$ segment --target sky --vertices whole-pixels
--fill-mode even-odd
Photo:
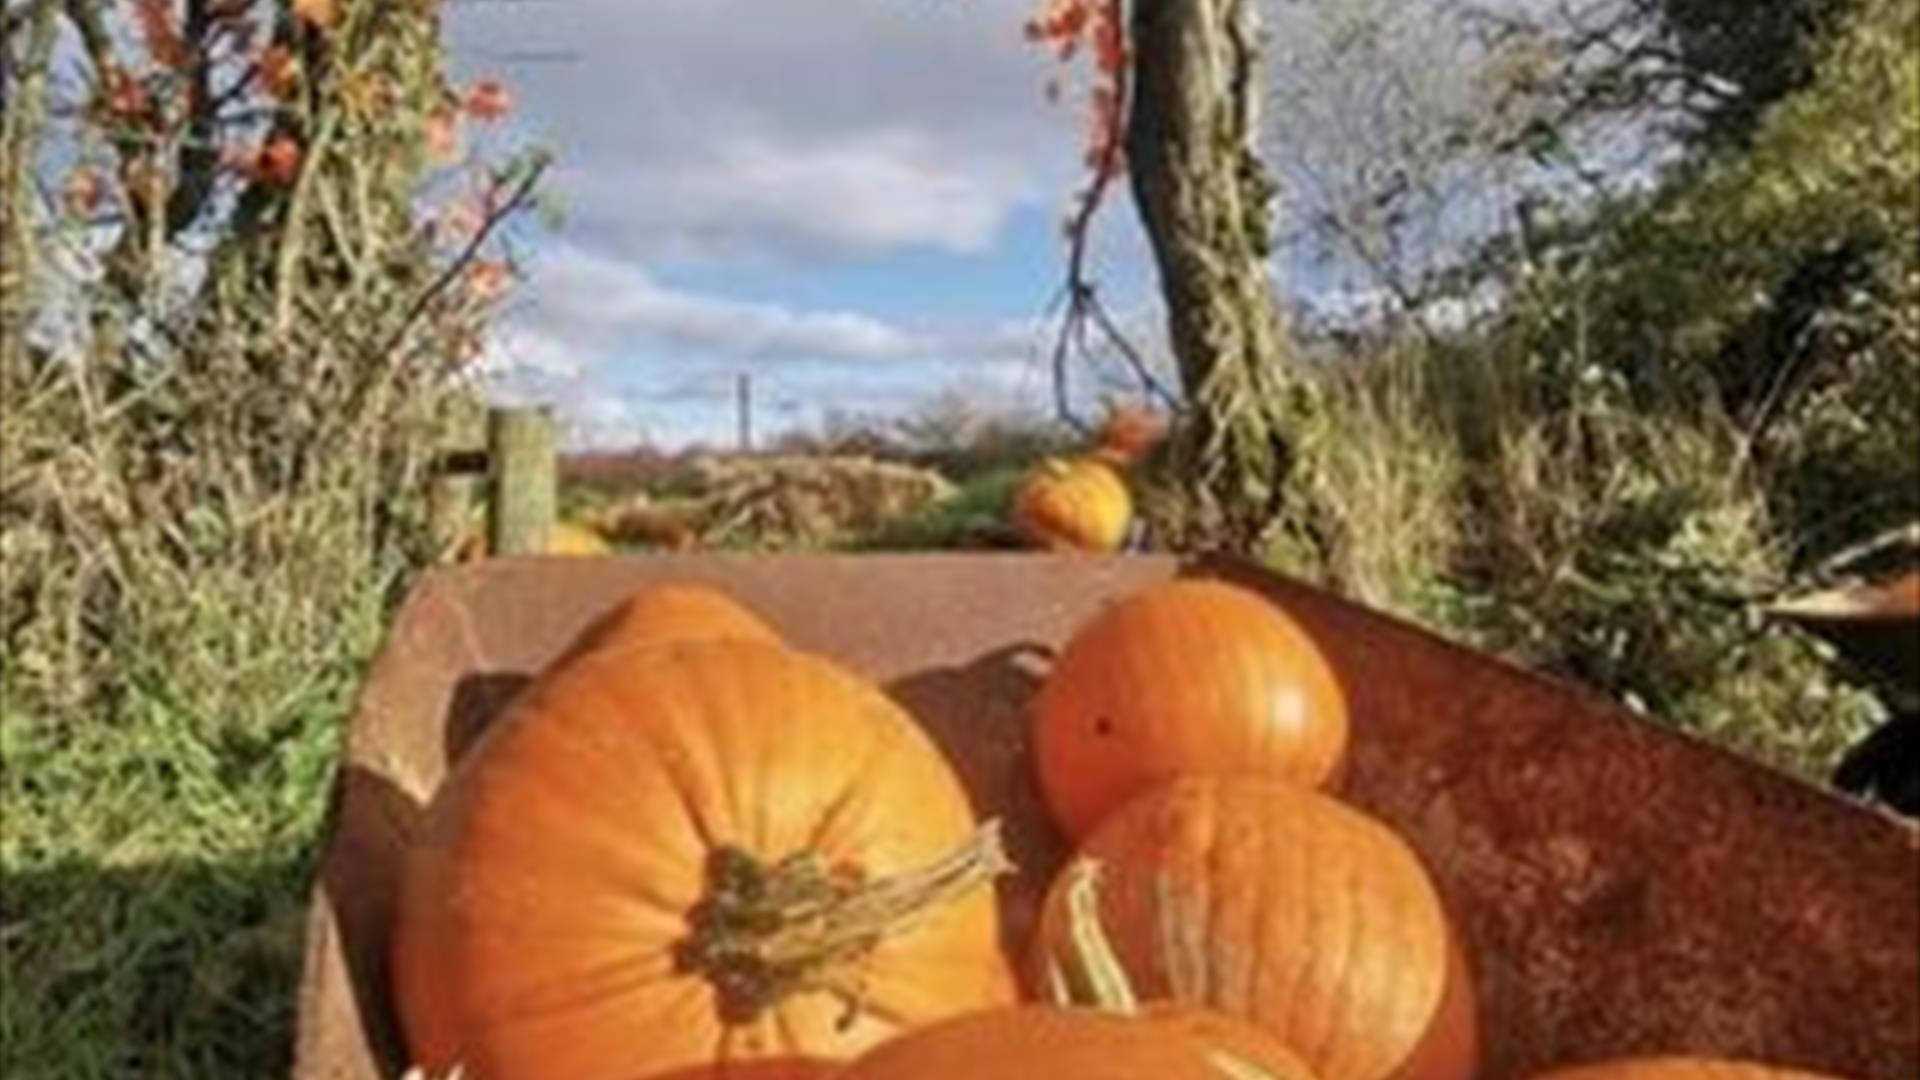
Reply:
[[[530,232],[521,249],[526,277],[505,309],[486,360],[495,397],[553,403],[573,445],[731,443],[737,377],[751,376],[758,432],[817,425],[832,411],[900,415],[945,392],[961,390],[989,410],[1045,411],[1051,402],[1044,310],[1062,275],[1061,219],[1079,182],[1081,116],[1070,98],[1049,104],[1044,87],[1057,68],[1019,33],[1033,0],[468,0],[450,5],[447,30],[457,78],[502,74],[515,90],[515,119],[494,140],[534,139],[558,155],[548,186],[565,213],[559,228]],[[1130,203],[1122,196],[1104,211],[1095,265],[1103,296],[1152,347],[1158,336],[1148,256]]]
[[[1046,317],[1063,275],[1062,221],[1083,182],[1084,107],[1073,95],[1049,102],[1045,88],[1062,70],[1020,33],[1037,0],[448,0],[447,31],[456,79],[504,76],[517,98],[511,122],[485,139],[540,142],[558,155],[546,189],[565,211],[561,227],[529,233],[520,250],[525,277],[501,315],[484,364],[493,397],[552,403],[574,446],[732,444],[737,379],[751,377],[757,434],[818,427],[834,413],[897,416],[959,391],[987,412],[1050,413],[1053,389],[1047,356],[1057,324]],[[1403,166],[1409,146],[1442,145],[1451,123],[1481,119],[1489,101],[1471,38],[1443,16],[1456,0],[1263,0],[1270,36],[1262,150],[1281,187],[1276,278],[1286,299],[1331,313],[1377,311],[1388,294],[1360,261],[1330,248],[1322,214],[1366,205],[1381,165]],[[1468,160],[1425,178],[1443,192],[1396,225],[1407,265],[1421,266],[1505,225],[1520,178],[1506,160]],[[1164,369],[1168,356],[1150,256],[1125,184],[1114,187],[1096,227],[1091,274],[1132,341]],[[1082,406],[1104,390],[1132,390],[1116,361],[1102,371],[1074,369]],[[1551,0],[1477,0],[1516,13],[1538,11]]]

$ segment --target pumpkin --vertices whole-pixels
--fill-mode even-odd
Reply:
[[[557,555],[602,555],[610,553],[610,549],[603,538],[594,530],[572,522],[558,521],[549,535],[547,553]]]
[[[1137,406],[1119,406],[1111,409],[1096,433],[1095,455],[1105,460],[1121,465],[1131,464],[1141,458],[1165,436],[1164,420]]]
[[[1216,1013],[1178,1007],[1154,1007],[1131,1017],[1090,1009],[1028,1005],[967,1015],[923,1028],[865,1054],[835,1080],[1005,1080],[1033,1076],[1053,1080],[1312,1080],[1312,1073],[1290,1052],[1260,1030]]]
[[[1013,495],[1011,519],[1015,529],[1027,543],[1046,550],[1104,552],[1117,550],[1122,544],[1133,515],[1132,499],[1124,480],[1110,463],[1094,457],[1052,458],[1043,459],[1023,479]]]
[[[1835,1080],[1824,1074],[1742,1060],[1676,1054],[1619,1058],[1557,1068],[1535,1075],[1534,1080]]]
[[[960,783],[924,732],[879,690],[827,660],[758,641],[715,640],[606,647],[543,675],[473,747],[429,805],[404,873],[392,931],[390,965],[395,1006],[413,1062],[432,1073],[463,1065],[468,1080],[808,1077],[921,1023],[1012,1002],[1013,980],[1001,948],[991,878],[1009,869],[993,828],[977,829]]]
[[[716,588],[692,583],[668,583],[643,587],[589,625],[566,651],[569,658],[618,643],[638,644],[696,640],[729,639],[780,643],[777,632],[750,610]]]
[[[1068,1005],[1084,998],[1067,972],[1087,920],[1096,920],[1118,965],[1142,999],[1215,1009],[1255,1024],[1298,1053],[1321,1080],[1463,1080],[1475,1071],[1478,1054],[1476,1007],[1470,977],[1438,895],[1417,856],[1387,827],[1334,799],[1279,780],[1245,777],[1183,777],[1132,800],[1096,830],[1048,891],[1033,944],[1030,976],[1050,1000]]]
[[[1344,695],[1327,661],[1307,632],[1276,606],[1251,591],[1219,581],[1184,579],[1147,587],[1110,605],[1083,624],[1068,640],[1035,700],[1033,718],[1035,757],[1043,793],[1055,819],[1069,835],[1079,838],[1131,796],[1178,774],[1263,773],[1314,787],[1332,781],[1344,760],[1349,725]]]
[[[609,554],[611,550],[599,533],[587,527],[567,521],[556,521],[549,532],[545,554],[567,556],[595,556]],[[489,543],[484,531],[476,529],[468,535],[457,553],[457,561],[466,562],[486,558],[489,554]]]
[[[1283,1077],[1311,1080],[1311,1074],[1295,1055],[1259,1028],[1220,1013],[1165,1002],[1142,1007],[1091,909],[1090,881],[1083,875],[1074,879],[1066,899],[1075,917],[1072,936],[1063,942],[1056,971],[1063,984],[1071,984],[1082,1007],[1053,1008],[1029,1005],[970,1014],[922,1028],[864,1055],[842,1076],[856,1080],[996,1080],[1039,1073],[1051,1080],[1242,1080]]]

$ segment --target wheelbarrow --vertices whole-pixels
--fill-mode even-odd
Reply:
[[[1594,695],[1447,642],[1420,629],[1239,561],[1215,558],[974,554],[505,558],[430,572],[408,598],[368,679],[348,732],[310,918],[293,1075],[300,1080],[398,1078],[405,1064],[388,998],[385,949],[401,857],[422,810],[452,765],[522,685],[597,615],[643,584],[680,580],[720,586],[765,616],[793,646],[826,654],[880,684],[919,720],[953,763],[983,816],[1001,817],[1019,874],[999,894],[1009,950],[1025,942],[1040,890],[1069,852],[1043,814],[1027,751],[1025,712],[1037,678],[1028,664],[1111,598],[1177,575],[1217,576],[1249,586],[1299,620],[1323,645],[1348,696],[1355,731],[1342,796],[1393,826],[1424,858],[1454,915],[1477,974],[1487,1080],[1518,1078],[1548,1066],[1625,1053],[1680,1051],[1747,1057],[1864,1080],[1911,1080],[1920,1073],[1920,828],[1642,719]]]

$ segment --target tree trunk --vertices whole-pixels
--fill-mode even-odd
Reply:
[[[1134,195],[1154,252],[1169,318],[1169,333],[1191,417],[1176,438],[1174,464],[1193,487],[1201,528],[1243,552],[1258,548],[1280,508],[1304,406],[1304,388],[1288,376],[1287,347],[1265,275],[1272,187],[1253,149],[1259,81],[1252,0],[1135,0],[1130,33],[1135,49],[1133,94],[1126,146]]]

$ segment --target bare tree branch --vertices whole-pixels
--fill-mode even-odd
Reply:
[[[1119,354],[1146,393],[1174,412],[1180,411],[1181,401],[1153,372],[1136,346],[1125,336],[1100,299],[1086,268],[1092,225],[1112,183],[1124,170],[1125,118],[1131,109],[1131,74],[1125,67],[1111,74],[1114,114],[1120,127],[1099,145],[1091,164],[1093,174],[1086,187],[1077,195],[1075,209],[1066,226],[1068,252],[1063,284],[1046,306],[1049,312],[1059,309],[1061,322],[1050,359],[1056,412],[1062,420],[1084,434],[1089,426],[1072,411],[1069,374],[1073,357],[1090,360],[1093,352],[1088,343],[1088,328],[1093,328]],[[1114,0],[1113,19],[1123,19],[1125,6],[1122,0]]]

